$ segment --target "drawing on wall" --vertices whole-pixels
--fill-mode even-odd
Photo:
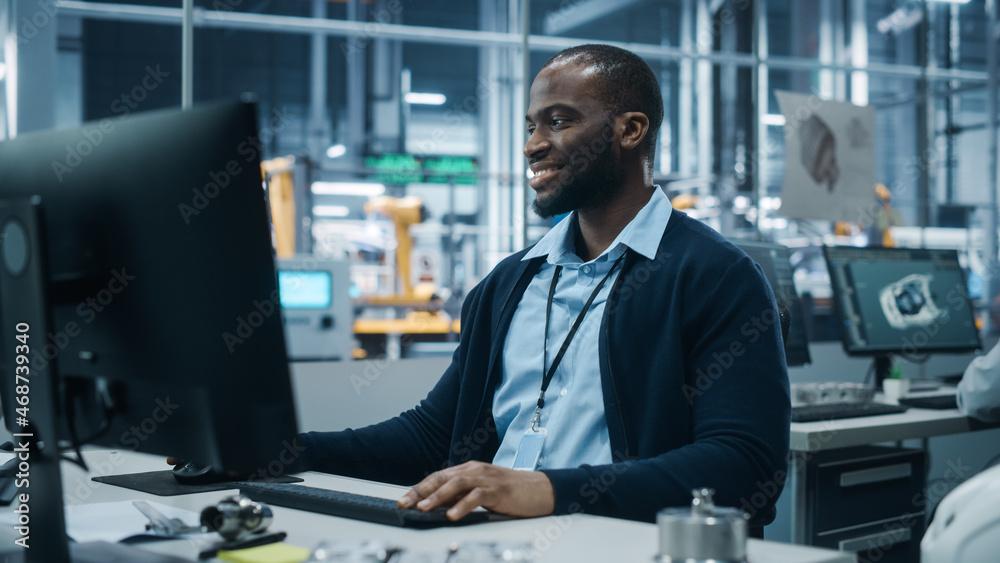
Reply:
[[[859,223],[866,215],[871,203],[874,184],[874,109],[843,102],[826,101],[814,96],[780,91],[776,95],[785,120],[786,171],[782,192],[782,203],[778,213],[785,217]]]
[[[832,191],[839,174],[836,158],[835,140],[831,131],[824,121],[816,115],[812,115],[803,123],[799,132],[800,156],[801,163],[816,183],[827,185],[827,191]]]

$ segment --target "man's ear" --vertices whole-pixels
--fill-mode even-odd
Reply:
[[[649,127],[649,119],[643,112],[626,112],[619,116],[619,122],[621,129],[621,145],[624,150],[631,150],[639,146],[647,134]]]

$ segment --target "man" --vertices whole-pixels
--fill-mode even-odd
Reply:
[[[524,153],[534,174],[529,183],[536,193],[533,209],[543,217],[573,211],[534,246],[503,260],[467,297],[463,306],[461,343],[441,380],[417,407],[383,423],[352,431],[302,434],[303,468],[416,486],[400,499],[400,505],[425,510],[449,504],[448,516],[456,520],[478,506],[523,517],[582,512],[652,521],[660,508],[689,504],[691,488],[715,487],[717,503],[767,513],[781,491],[788,452],[789,390],[774,296],[754,263],[712,229],[672,209],[664,194],[652,184],[655,141],[663,113],[660,88],[650,66],[630,52],[608,46],[586,45],[560,52],[545,65],[531,86]]]

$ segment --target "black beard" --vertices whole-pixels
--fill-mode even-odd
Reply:
[[[569,175],[556,189],[553,193],[544,199],[536,198],[532,204],[532,210],[542,218],[548,218],[579,209],[599,207],[611,201],[618,192],[623,178],[623,166],[613,153],[610,143],[604,151],[595,155],[592,160],[582,155],[567,164]]]

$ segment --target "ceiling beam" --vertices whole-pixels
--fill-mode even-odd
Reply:
[[[560,9],[546,15],[544,25],[544,34],[549,35],[560,35],[581,26],[638,3],[643,0],[619,0],[615,2],[604,0],[585,0],[575,3],[571,3]]]

